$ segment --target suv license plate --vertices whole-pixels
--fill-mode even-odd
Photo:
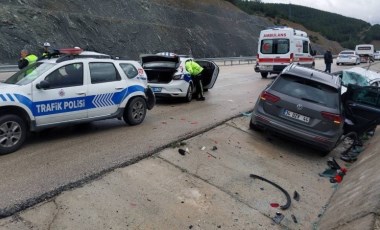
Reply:
[[[161,92],[162,88],[160,87],[153,87],[151,88],[153,92]]]
[[[310,118],[306,116],[287,110],[284,110],[284,115],[290,117],[304,122],[307,123],[310,121]]]

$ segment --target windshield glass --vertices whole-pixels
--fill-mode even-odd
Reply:
[[[51,68],[56,64],[52,63],[37,62],[37,63],[32,64],[21,70],[16,73],[2,83],[9,84],[24,85],[29,83],[33,81]]]
[[[347,84],[352,84],[362,86],[368,86],[369,84],[369,83],[366,77],[360,74],[353,72],[347,71],[343,71],[342,76],[342,85],[347,86],[349,85]]]

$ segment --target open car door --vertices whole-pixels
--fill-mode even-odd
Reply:
[[[344,106],[346,110],[346,114],[349,114],[348,118],[354,121],[354,123],[359,124],[365,126],[377,126],[380,122],[380,88],[375,86],[361,86],[349,84],[347,90],[346,95],[344,95],[343,100]]]
[[[206,89],[211,89],[214,85],[217,79],[219,72],[219,68],[215,63],[211,61],[201,60],[195,60],[196,62],[204,68],[202,75],[202,80],[203,88]]]

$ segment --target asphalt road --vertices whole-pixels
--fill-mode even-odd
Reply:
[[[251,110],[259,94],[264,87],[271,82],[271,79],[263,79],[253,71],[253,65],[239,65],[235,66],[222,66],[219,77],[213,89],[206,93],[206,101],[202,102],[194,101],[190,103],[183,103],[175,100],[159,101],[157,105],[153,110],[148,112],[146,119],[141,125],[132,127],[128,126],[122,121],[116,120],[99,121],[84,125],[50,129],[36,134],[32,134],[24,147],[20,150],[11,154],[0,156],[0,168],[1,180],[0,192],[2,195],[0,201],[0,216],[6,216],[42,201],[65,190],[79,186],[116,168],[126,166],[155,153],[175,142],[199,134],[243,113]],[[323,69],[323,62],[317,61],[317,68]],[[348,67],[338,67],[334,64],[333,71]]]

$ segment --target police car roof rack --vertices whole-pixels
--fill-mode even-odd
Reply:
[[[64,55],[58,58],[56,62],[57,63],[59,63],[65,61],[77,59],[88,58],[106,59],[111,59],[111,56],[107,55],[75,55],[67,54],[69,55]]]

